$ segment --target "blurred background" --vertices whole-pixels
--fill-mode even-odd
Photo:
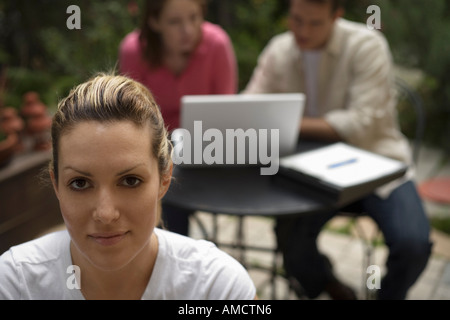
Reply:
[[[50,227],[60,228],[62,224],[58,204],[44,171],[51,154],[48,133],[51,117],[59,99],[67,95],[72,87],[99,71],[109,71],[117,68],[119,42],[130,32],[139,26],[144,0],[0,0],[0,106],[2,125],[8,124],[11,130],[25,132],[21,139],[22,145],[0,130],[0,254],[11,246],[48,232]],[[418,168],[419,181],[443,175],[447,178],[438,190],[444,199],[444,203],[426,202],[433,229],[434,257],[443,258],[432,262],[413,292],[412,299],[447,299],[450,295],[450,206],[448,201],[450,190],[450,0],[347,0],[345,18],[365,23],[373,13],[367,13],[368,6],[377,5],[381,10],[381,30],[387,38],[392,50],[397,75],[409,84],[424,102],[425,128]],[[243,89],[249,80],[259,54],[272,36],[286,30],[287,0],[209,0],[207,20],[220,25],[229,33],[238,59],[239,75],[239,90]],[[402,130],[410,139],[414,139],[417,118],[410,108],[399,105],[399,118]],[[78,5],[81,11],[81,29],[68,30],[66,23],[71,14],[66,12],[69,5]],[[271,235],[271,223],[264,219],[263,229],[253,220],[251,231],[257,232],[257,243],[261,242],[261,234]],[[331,225],[327,228],[335,233],[349,235],[349,223]],[[341,251],[350,252],[347,246],[335,250],[329,245],[340,241],[327,239],[325,249],[339,255]],[[349,280],[355,280],[355,269],[349,269]],[[43,178],[42,183],[36,184],[36,178]],[[336,258],[346,262],[350,257]],[[228,220],[222,225],[229,228],[230,224]],[[32,150],[28,154],[22,150]]]
[[[55,108],[58,98],[64,96],[72,86],[96,72],[115,68],[119,43],[124,36],[139,25],[142,0],[106,0],[95,1],[81,0],[0,0],[0,63],[1,67],[0,90],[0,105],[19,107],[25,92],[32,91],[38,92],[43,102],[51,108]],[[450,34],[450,2],[443,0],[348,0],[346,6],[346,18],[365,23],[371,14],[365,13],[370,5],[377,5],[381,8],[382,31],[388,39],[400,72],[420,93],[426,105],[427,129],[424,142],[441,149],[448,155],[450,151]],[[249,79],[259,53],[272,36],[286,29],[287,1],[273,0],[209,0],[208,20],[221,25],[227,30],[234,44],[239,66],[239,85],[241,90]],[[65,12],[70,4],[77,4],[81,10],[81,30],[69,30],[66,26],[66,21],[70,15]],[[401,115],[402,126],[406,134],[412,133],[415,120],[408,118],[409,112]]]
[[[66,95],[73,86],[83,81],[96,72],[115,69],[117,65],[119,43],[127,33],[138,27],[143,0],[32,0],[0,0],[0,107],[8,107],[19,112],[27,103],[38,102],[45,106],[50,114],[56,107],[58,99]],[[365,23],[371,14],[366,11],[371,4],[381,8],[381,31],[386,35],[392,50],[398,75],[413,87],[424,101],[426,128],[423,144],[437,151],[439,166],[449,165],[450,146],[450,1],[444,0],[347,0],[345,18]],[[286,16],[289,1],[273,0],[209,0],[207,19],[222,26],[230,34],[238,60],[239,74],[239,90],[243,89],[248,81],[255,66],[259,54],[272,36],[286,30]],[[399,108],[400,120],[403,132],[412,139],[417,117],[406,109]],[[73,3],[81,8],[81,30],[69,30],[65,24],[70,15],[65,12]],[[11,190],[12,182],[8,182],[8,187],[0,188],[0,212],[4,210],[5,198],[10,197],[5,190]],[[45,127],[48,123],[48,117],[38,122],[35,127]],[[450,231],[450,222],[444,222],[446,228]],[[7,138],[0,133],[0,143]],[[3,175],[4,182],[12,176]],[[46,145],[35,148],[46,149]]]

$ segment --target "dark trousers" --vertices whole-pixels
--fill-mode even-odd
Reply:
[[[425,268],[431,254],[430,227],[423,205],[413,182],[408,182],[395,189],[387,199],[382,199],[374,194],[368,196],[359,202],[365,213],[374,219],[383,234],[389,253],[386,264],[387,272],[382,280],[380,289],[377,293],[378,299],[405,299],[408,291],[418,278]],[[320,214],[315,214],[293,218],[278,218],[275,229],[279,248],[283,252],[284,266],[287,274],[298,281],[309,298],[315,298],[322,293],[327,283],[334,279],[331,265],[326,257],[318,251],[317,238],[322,228],[338,212],[328,212]]]

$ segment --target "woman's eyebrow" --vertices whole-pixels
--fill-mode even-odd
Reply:
[[[138,164],[128,169],[122,171],[116,174],[118,175],[115,176],[119,176],[127,173],[137,168],[138,167],[142,166],[146,166],[147,165],[143,163],[139,163],[141,164]]]
[[[71,166],[67,166],[63,168],[63,171],[70,170],[74,171],[83,175],[90,177],[92,177],[92,174],[83,171],[75,168]]]
[[[71,166],[67,166],[63,168],[64,172],[66,170],[71,170],[76,172],[82,175],[89,176],[87,177],[91,177],[93,176],[91,173],[80,170]],[[117,173],[116,176],[120,176],[129,172],[141,166],[145,166],[145,164],[144,163],[140,163],[128,169],[126,169]]]

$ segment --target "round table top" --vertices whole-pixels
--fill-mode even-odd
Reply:
[[[260,175],[260,167],[249,167],[232,166],[228,167],[206,167],[198,168],[174,167],[174,179],[168,192],[164,198],[164,202],[184,209],[236,215],[246,215],[277,216],[297,214],[307,214],[330,209],[333,204],[328,200],[299,186],[288,186],[284,183],[278,182],[275,176],[268,176]]]

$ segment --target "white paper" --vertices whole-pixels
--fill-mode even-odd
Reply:
[[[329,146],[306,152],[282,158],[280,161],[281,166],[302,172],[341,187],[347,187],[357,185],[374,180],[389,174],[396,172],[405,166],[402,162],[378,155],[349,145],[344,143],[336,143]]]

